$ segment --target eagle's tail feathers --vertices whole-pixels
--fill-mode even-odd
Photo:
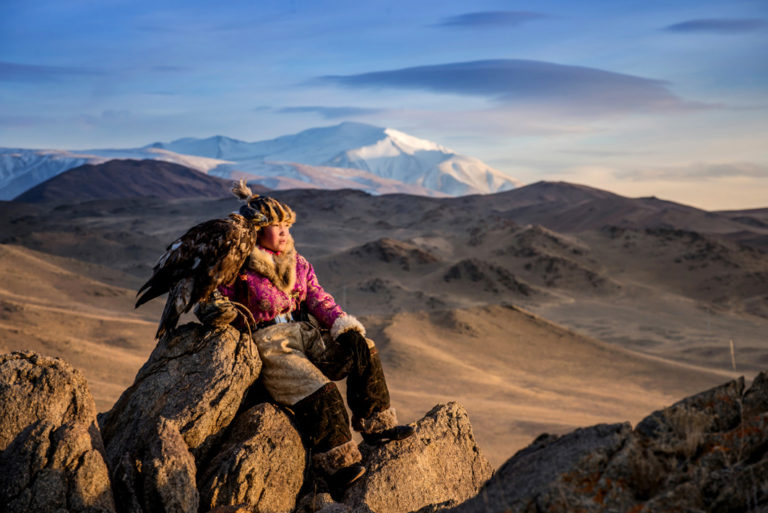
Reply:
[[[175,328],[182,313],[189,311],[191,304],[191,295],[193,284],[193,279],[185,279],[176,283],[169,293],[160,321],[156,337],[158,339],[167,331]]]
[[[175,309],[175,303],[170,295],[169,296],[162,314],[161,317],[156,335],[156,339],[160,338],[169,330],[175,328],[181,313]]]

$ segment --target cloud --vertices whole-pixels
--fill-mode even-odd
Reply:
[[[433,109],[394,109],[386,111],[385,115],[380,116],[380,123],[396,127],[406,132],[429,133],[433,131],[443,137],[460,143],[450,142],[449,146],[458,149],[458,144],[466,144],[469,140],[469,146],[491,146],[497,149],[505,144],[505,137],[542,137],[591,134],[595,132],[594,126],[577,119],[564,119],[557,113],[550,113],[523,107],[522,108],[458,109],[445,110]]]
[[[359,116],[381,113],[383,109],[363,108],[347,106],[334,107],[314,106],[296,106],[294,107],[285,107],[276,111],[279,113],[287,113],[291,114],[298,113],[316,113],[326,119],[334,119]]]
[[[709,19],[695,19],[682,22],[667,26],[664,30],[673,32],[692,33],[698,33],[700,32],[709,33],[734,34],[757,31],[768,28],[768,22],[763,19],[739,19],[717,18]]]
[[[12,82],[45,82],[54,81],[65,77],[84,76],[95,76],[104,74],[100,71],[87,68],[22,64],[0,61],[0,81]]]
[[[486,11],[484,12],[473,12],[445,18],[439,23],[433,26],[444,28],[473,28],[506,27],[517,26],[530,21],[550,17],[544,14],[526,11]]]
[[[69,78],[76,78],[117,77],[127,74],[143,73],[176,74],[190,72],[191,68],[172,65],[160,65],[116,68],[108,70],[84,67],[66,66],[55,66],[32,64],[22,64],[4,61],[0,61],[0,82],[25,82],[46,83],[53,82]]]
[[[768,179],[768,165],[745,162],[733,162],[729,163],[698,163],[686,166],[652,168],[617,172],[617,178],[637,181],[660,180],[694,181],[727,178],[751,178]]]
[[[702,104],[685,101],[671,92],[666,82],[593,68],[564,65],[541,61],[510,59],[503,59],[430,65],[352,75],[318,77],[319,82],[354,88],[380,88],[423,90],[442,93],[484,97],[503,103],[536,102],[553,104],[576,111],[595,113],[666,111],[709,107]]]

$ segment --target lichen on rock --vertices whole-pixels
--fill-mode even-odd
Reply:
[[[576,511],[590,512],[623,511],[650,513],[660,511],[764,511],[768,505],[768,375],[760,373],[746,392],[743,377],[684,399],[645,418],[632,430],[628,424],[600,425],[575,431],[562,436],[544,435],[507,461],[475,498],[445,511],[452,513],[550,511],[554,513]]]

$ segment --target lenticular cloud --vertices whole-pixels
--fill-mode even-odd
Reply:
[[[587,67],[564,65],[539,61],[511,59],[478,61],[422,66],[352,75],[320,77],[320,81],[348,87],[363,88],[388,88],[422,90],[463,95],[481,96],[503,103],[527,102],[556,103],[575,109],[603,112],[649,111],[690,108],[696,105],[680,98],[671,92],[666,82]]]

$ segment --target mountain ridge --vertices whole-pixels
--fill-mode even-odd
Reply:
[[[334,126],[310,128],[299,133],[251,143],[218,135],[202,139],[186,138],[167,143],[153,143],[150,147],[230,161],[237,161],[239,165],[222,167],[255,173],[264,172],[266,164],[292,162],[313,166],[359,169],[380,177],[422,186],[428,189],[450,195],[497,192],[519,186],[519,182],[488,166],[478,159],[461,155],[442,145],[418,138],[394,129],[377,127],[361,123],[345,122]]]
[[[225,179],[243,179],[269,187],[294,188],[300,183],[310,187],[329,188],[329,176],[331,187],[354,188],[376,194],[392,192],[401,192],[437,196],[490,193],[519,186],[520,182],[489,166],[477,158],[458,154],[443,146],[396,130],[358,123],[346,122],[334,126],[318,127],[264,141],[247,142],[221,135],[204,138],[181,138],[168,143],[156,142],[137,148],[117,149],[96,149],[80,151],[0,148],[0,199],[11,199],[51,177],[83,164],[100,164],[111,159],[149,159],[173,162]]]
[[[114,159],[101,164],[86,164],[70,169],[47,180],[16,197],[14,201],[37,203],[43,201],[65,203],[85,201],[96,199],[108,199],[152,196],[167,199],[190,197],[224,197],[231,194],[231,181],[208,175],[191,168],[168,162],[153,160]]]

